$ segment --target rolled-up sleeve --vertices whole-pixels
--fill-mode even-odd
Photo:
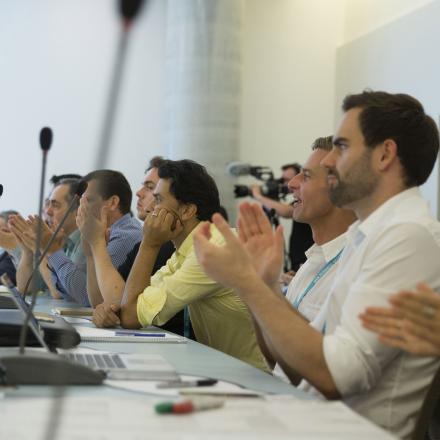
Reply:
[[[67,257],[63,250],[59,250],[48,257],[48,261],[53,271],[56,275],[52,278],[56,281],[56,284],[62,286],[61,293],[66,292],[69,296],[82,305],[86,306],[90,305],[87,293],[87,281],[86,264],[85,262],[77,264]]]
[[[422,280],[432,284],[438,277],[439,248],[426,230],[415,224],[405,225],[397,225],[385,232],[381,239],[370,244],[373,248],[364,262],[362,271],[351,285],[345,301],[342,306],[342,314],[340,322],[332,322],[331,309],[328,317],[327,328],[330,326],[329,334],[324,335],[323,348],[325,360],[339,393],[344,397],[371,390],[380,380],[384,370],[399,354],[400,350],[386,346],[380,342],[376,334],[364,329],[358,317],[369,306],[387,307],[389,296],[402,289],[411,289]],[[423,253],[426,257],[421,268],[421,257]]]
[[[210,296],[217,293],[219,289],[219,284],[207,276],[199,265],[193,247],[186,257],[179,257],[184,260],[179,263],[179,258],[175,253],[171,258],[151,279],[151,283],[138,298],[137,305],[137,313],[139,322],[144,326],[152,325],[161,325],[165,323],[186,306],[201,298]],[[224,244],[217,236],[215,240],[211,240],[219,244]]]
[[[374,386],[379,379],[384,365],[397,354],[397,350],[386,347],[378,342],[377,336],[361,328],[356,328],[356,320],[360,312],[353,315],[353,322],[343,319],[342,323],[338,326],[333,334],[324,336],[323,341],[323,350],[326,363],[337,388],[340,394],[345,397],[354,394],[368,391]]]

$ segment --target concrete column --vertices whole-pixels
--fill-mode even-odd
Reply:
[[[241,41],[243,6],[242,0],[168,0],[167,19],[166,71],[167,75],[166,102],[166,145],[168,156],[173,159],[192,159],[204,165],[216,180],[220,191],[222,203],[234,219],[233,179],[226,175],[225,164],[238,158],[241,66]]]

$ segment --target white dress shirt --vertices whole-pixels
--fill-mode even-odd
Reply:
[[[299,300],[321,269],[328,264],[340,253],[344,246],[346,238],[346,233],[345,233],[322,245],[315,244],[305,252],[307,260],[300,268],[289,285],[286,297],[292,305]],[[310,322],[313,321],[323,304],[329,293],[332,282],[336,272],[337,260],[326,272],[307,293],[299,303],[298,311]]]
[[[289,285],[286,297],[292,305],[302,297],[297,310],[310,322],[313,321],[320,310],[330,291],[338,262],[338,260],[331,264],[332,260],[340,253],[344,246],[346,239],[346,233],[345,233],[322,245],[313,244],[306,252],[307,261],[299,268]],[[289,383],[289,380],[279,365],[276,363],[273,373]],[[316,280],[317,273],[330,263],[327,270],[319,280]],[[303,295],[314,280],[317,281],[304,297]]]
[[[416,417],[430,382],[439,365],[439,360],[427,357],[417,357],[398,349],[386,346],[379,342],[377,335],[364,329],[358,317],[368,306],[389,306],[388,297],[402,289],[412,289],[423,280],[435,289],[440,289],[440,225],[431,215],[427,204],[422,198],[418,188],[411,188],[391,198],[363,221],[354,223],[347,232],[347,240],[328,299],[312,325],[321,331],[325,328],[323,347],[326,362],[338,390],[346,404],[362,415],[402,438],[409,438],[414,427]],[[311,388],[303,381],[300,387],[304,389]]]

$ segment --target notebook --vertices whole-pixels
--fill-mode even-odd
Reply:
[[[80,335],[82,342],[124,342],[147,343],[186,343],[187,341],[185,337],[159,330],[144,330],[108,329],[101,329],[92,327],[76,326],[76,329]]]
[[[53,309],[52,310],[53,313],[62,316],[74,316],[72,317],[81,316],[93,316],[93,308],[85,307],[72,308],[66,307],[57,307]]]

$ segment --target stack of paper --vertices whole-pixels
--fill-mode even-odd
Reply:
[[[154,342],[165,343],[185,343],[187,339],[181,336],[158,330],[136,330],[134,331],[121,329],[116,330],[102,329],[91,327],[75,326],[76,329],[80,335],[83,342],[125,342],[148,343]]]
[[[144,396],[127,398],[99,397],[91,395],[83,397],[45,398],[22,399],[6,397],[0,401],[0,439],[26,439],[41,440],[46,439],[73,440],[121,440],[132,440],[158,437],[162,440],[190,439],[195,440],[241,440],[245,439],[260,440],[306,440],[315,439],[338,440],[391,440],[396,438],[389,434],[353,412],[340,402],[314,401],[287,398],[277,401],[266,401],[262,399],[240,399],[228,400],[225,406],[221,408],[184,415],[156,415],[153,406],[158,399],[146,401]],[[22,423],[24,414],[26,423]]]

